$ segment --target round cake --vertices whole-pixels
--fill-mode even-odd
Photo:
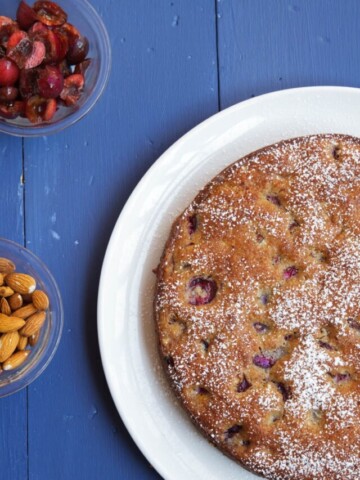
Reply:
[[[271,480],[354,480],[360,478],[360,139],[343,135],[324,134],[298,138],[280,142],[246,156],[225,169],[206,186],[174,223],[157,271],[155,314],[161,353],[172,387],[195,423],[216,446],[250,470]]]

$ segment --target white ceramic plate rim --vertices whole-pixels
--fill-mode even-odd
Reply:
[[[341,133],[360,136],[360,90],[353,87],[308,87],[274,92],[242,102],[215,115],[199,125],[179,140],[158,159],[138,184],[122,211],[114,228],[105,256],[100,281],[98,303],[98,334],[102,361],[108,385],[117,409],[129,432],[147,459],[166,480],[199,479],[218,480],[223,478],[248,480],[258,478],[223,455],[205,440],[192,425],[172,395],[163,374],[158,356],[151,309],[153,288],[155,279],[151,271],[157,265],[172,222],[191,200],[200,188],[227,165],[248,153],[262,147],[287,138],[318,133]]]

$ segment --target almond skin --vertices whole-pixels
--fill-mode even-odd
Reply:
[[[14,294],[7,298],[10,306],[12,310],[16,310],[22,307],[23,303],[23,299],[21,295],[18,293],[14,293]]]
[[[9,297],[13,295],[14,294],[14,290],[8,286],[0,286],[0,296],[3,297]]]
[[[40,330],[37,331],[37,332],[29,337],[28,336],[28,341],[29,345],[33,347],[34,346],[36,345],[39,339],[40,335]]]
[[[19,351],[10,356],[3,364],[2,366],[3,370],[11,370],[16,368],[22,364],[25,360],[31,351],[27,350],[22,350],[24,351]]]
[[[13,331],[15,332],[4,333],[0,338],[0,362],[3,362],[7,360],[14,352],[18,345],[19,339],[19,335],[17,331]]]
[[[40,290],[35,290],[33,294],[32,295],[32,302],[36,309],[41,310],[47,310],[49,307],[49,299],[47,295],[44,291]]]
[[[30,303],[18,309],[13,312],[13,316],[25,319],[36,313],[37,310],[32,303]]]
[[[35,333],[41,328],[45,321],[46,317],[46,312],[42,311],[41,311],[31,315],[26,321],[26,323],[21,330],[18,332],[22,335],[28,337],[32,336]]]
[[[17,317],[9,316],[0,313],[0,332],[2,333],[6,333],[12,331],[18,330],[24,326],[26,321],[22,319]]]
[[[10,314],[11,316],[11,309],[9,304],[6,298],[2,297],[0,301],[0,307],[1,313],[2,313],[9,316]]]
[[[6,258],[2,257],[0,257],[0,273],[5,274],[13,273],[15,270],[15,264],[10,260]]]
[[[12,273],[7,275],[5,280],[7,285],[11,288],[16,292],[22,294],[26,294],[33,293],[36,287],[36,283],[35,279],[31,276],[23,273]]]
[[[25,350],[25,349],[27,346],[28,342],[28,338],[24,336],[19,335],[19,341],[18,339],[17,349],[20,350]]]

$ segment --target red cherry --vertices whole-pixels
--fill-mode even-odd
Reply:
[[[17,101],[13,102],[6,102],[0,103],[0,116],[7,119],[13,119],[19,116],[24,114],[25,105],[25,101]]]
[[[55,99],[46,99],[39,96],[34,96],[29,98],[26,102],[25,111],[26,116],[30,121],[32,123],[40,123],[43,121],[47,121],[51,120],[55,113],[57,108],[57,103]]]
[[[40,70],[39,74],[38,83],[38,89],[41,96],[45,98],[55,98],[59,96],[62,91],[64,84],[64,79],[62,74],[58,68],[54,66],[48,65],[44,69]]]
[[[67,21],[67,14],[59,5],[54,2],[48,1],[41,1],[34,2],[33,8],[36,13],[38,19],[44,24],[50,26],[59,26],[63,24]]]
[[[18,79],[19,75],[19,69],[17,65],[11,60],[5,57],[0,59],[0,85],[3,86],[11,86],[15,84]]]
[[[64,79],[64,87],[60,95],[60,97],[65,103],[68,106],[74,105],[79,99],[82,93],[84,85],[84,79],[83,75],[79,74],[73,74]]]
[[[0,87],[0,101],[3,102],[10,102],[16,100],[17,97],[19,92],[17,88],[12,86],[6,86],[4,87]]]
[[[19,5],[17,10],[16,17],[18,23],[21,29],[26,30],[30,28],[34,23],[37,19],[37,17],[33,9],[23,1],[21,1]]]

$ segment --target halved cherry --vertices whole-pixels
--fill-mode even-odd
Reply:
[[[13,102],[1,102],[0,105],[0,116],[7,119],[13,119],[19,116],[24,114],[25,106],[25,102],[23,101],[15,101]]]
[[[76,65],[75,68],[74,73],[78,74],[82,74],[84,77],[86,71],[90,65],[91,64],[91,60],[89,59],[85,59],[84,61]]]
[[[17,65],[9,58],[4,57],[0,59],[0,86],[11,86],[15,84],[19,77],[19,69]]]
[[[57,98],[63,90],[64,83],[64,79],[62,74],[57,66],[47,65],[45,68],[40,70],[38,80],[38,90],[40,95],[45,98]]]
[[[16,63],[20,69],[25,69],[34,68],[41,64],[45,57],[45,47],[42,42],[37,40],[33,41],[28,38],[24,38],[12,49],[8,53],[8,57]]]
[[[5,25],[13,24],[14,22],[11,18],[4,16],[0,16],[0,28],[4,26]]]
[[[84,86],[84,79],[83,75],[79,74],[73,74],[64,79],[64,87],[59,97],[64,101],[67,106],[73,105],[77,103],[82,93]]]
[[[80,36],[74,40],[75,41],[70,42],[68,51],[67,56],[68,61],[72,64],[77,64],[82,62],[86,57],[88,53],[89,49],[89,42],[85,36]]]
[[[39,70],[35,68],[36,69],[21,70],[19,80],[19,88],[20,94],[22,98],[27,99],[33,96],[38,94],[38,83]]]
[[[15,31],[10,37],[7,43],[7,47],[6,48],[8,53],[14,48],[16,47],[19,42],[25,38],[29,38],[28,37],[27,33],[22,30],[17,30],[19,31]]]
[[[3,102],[9,102],[14,101],[17,97],[19,92],[17,87],[12,86],[3,86],[5,87],[0,87],[0,101]]]
[[[78,29],[73,25],[67,22],[60,27],[55,28],[56,33],[57,32],[60,31],[64,32],[67,36],[70,42],[77,38],[81,36],[81,35]]]
[[[59,26],[63,24],[67,21],[67,14],[59,5],[54,2],[41,0],[34,3],[33,8],[36,13],[37,17],[40,21],[46,25],[51,26]]]
[[[7,43],[9,39],[13,33],[19,30],[17,23],[12,21],[12,23],[4,23],[2,26],[0,21],[0,44],[5,47],[7,46]],[[6,17],[0,17],[1,18],[8,18]]]
[[[21,29],[26,30],[30,28],[32,24],[37,21],[37,17],[35,12],[34,11],[26,2],[22,0],[19,5],[17,10],[16,17],[18,23]]]
[[[39,123],[43,121],[47,121],[51,120],[55,113],[57,108],[57,103],[55,99],[46,99],[42,97],[38,96],[32,96],[26,101],[25,112],[26,116],[31,123]]]
[[[68,77],[69,76],[73,73],[69,64],[66,59],[63,59],[58,65],[58,67],[62,74],[64,78]],[[73,72],[76,73],[81,73],[83,72],[77,71]]]
[[[29,36],[34,39],[37,33],[42,32],[44,32],[48,30],[48,27],[43,24],[44,23],[39,22],[35,22],[28,31]]]

